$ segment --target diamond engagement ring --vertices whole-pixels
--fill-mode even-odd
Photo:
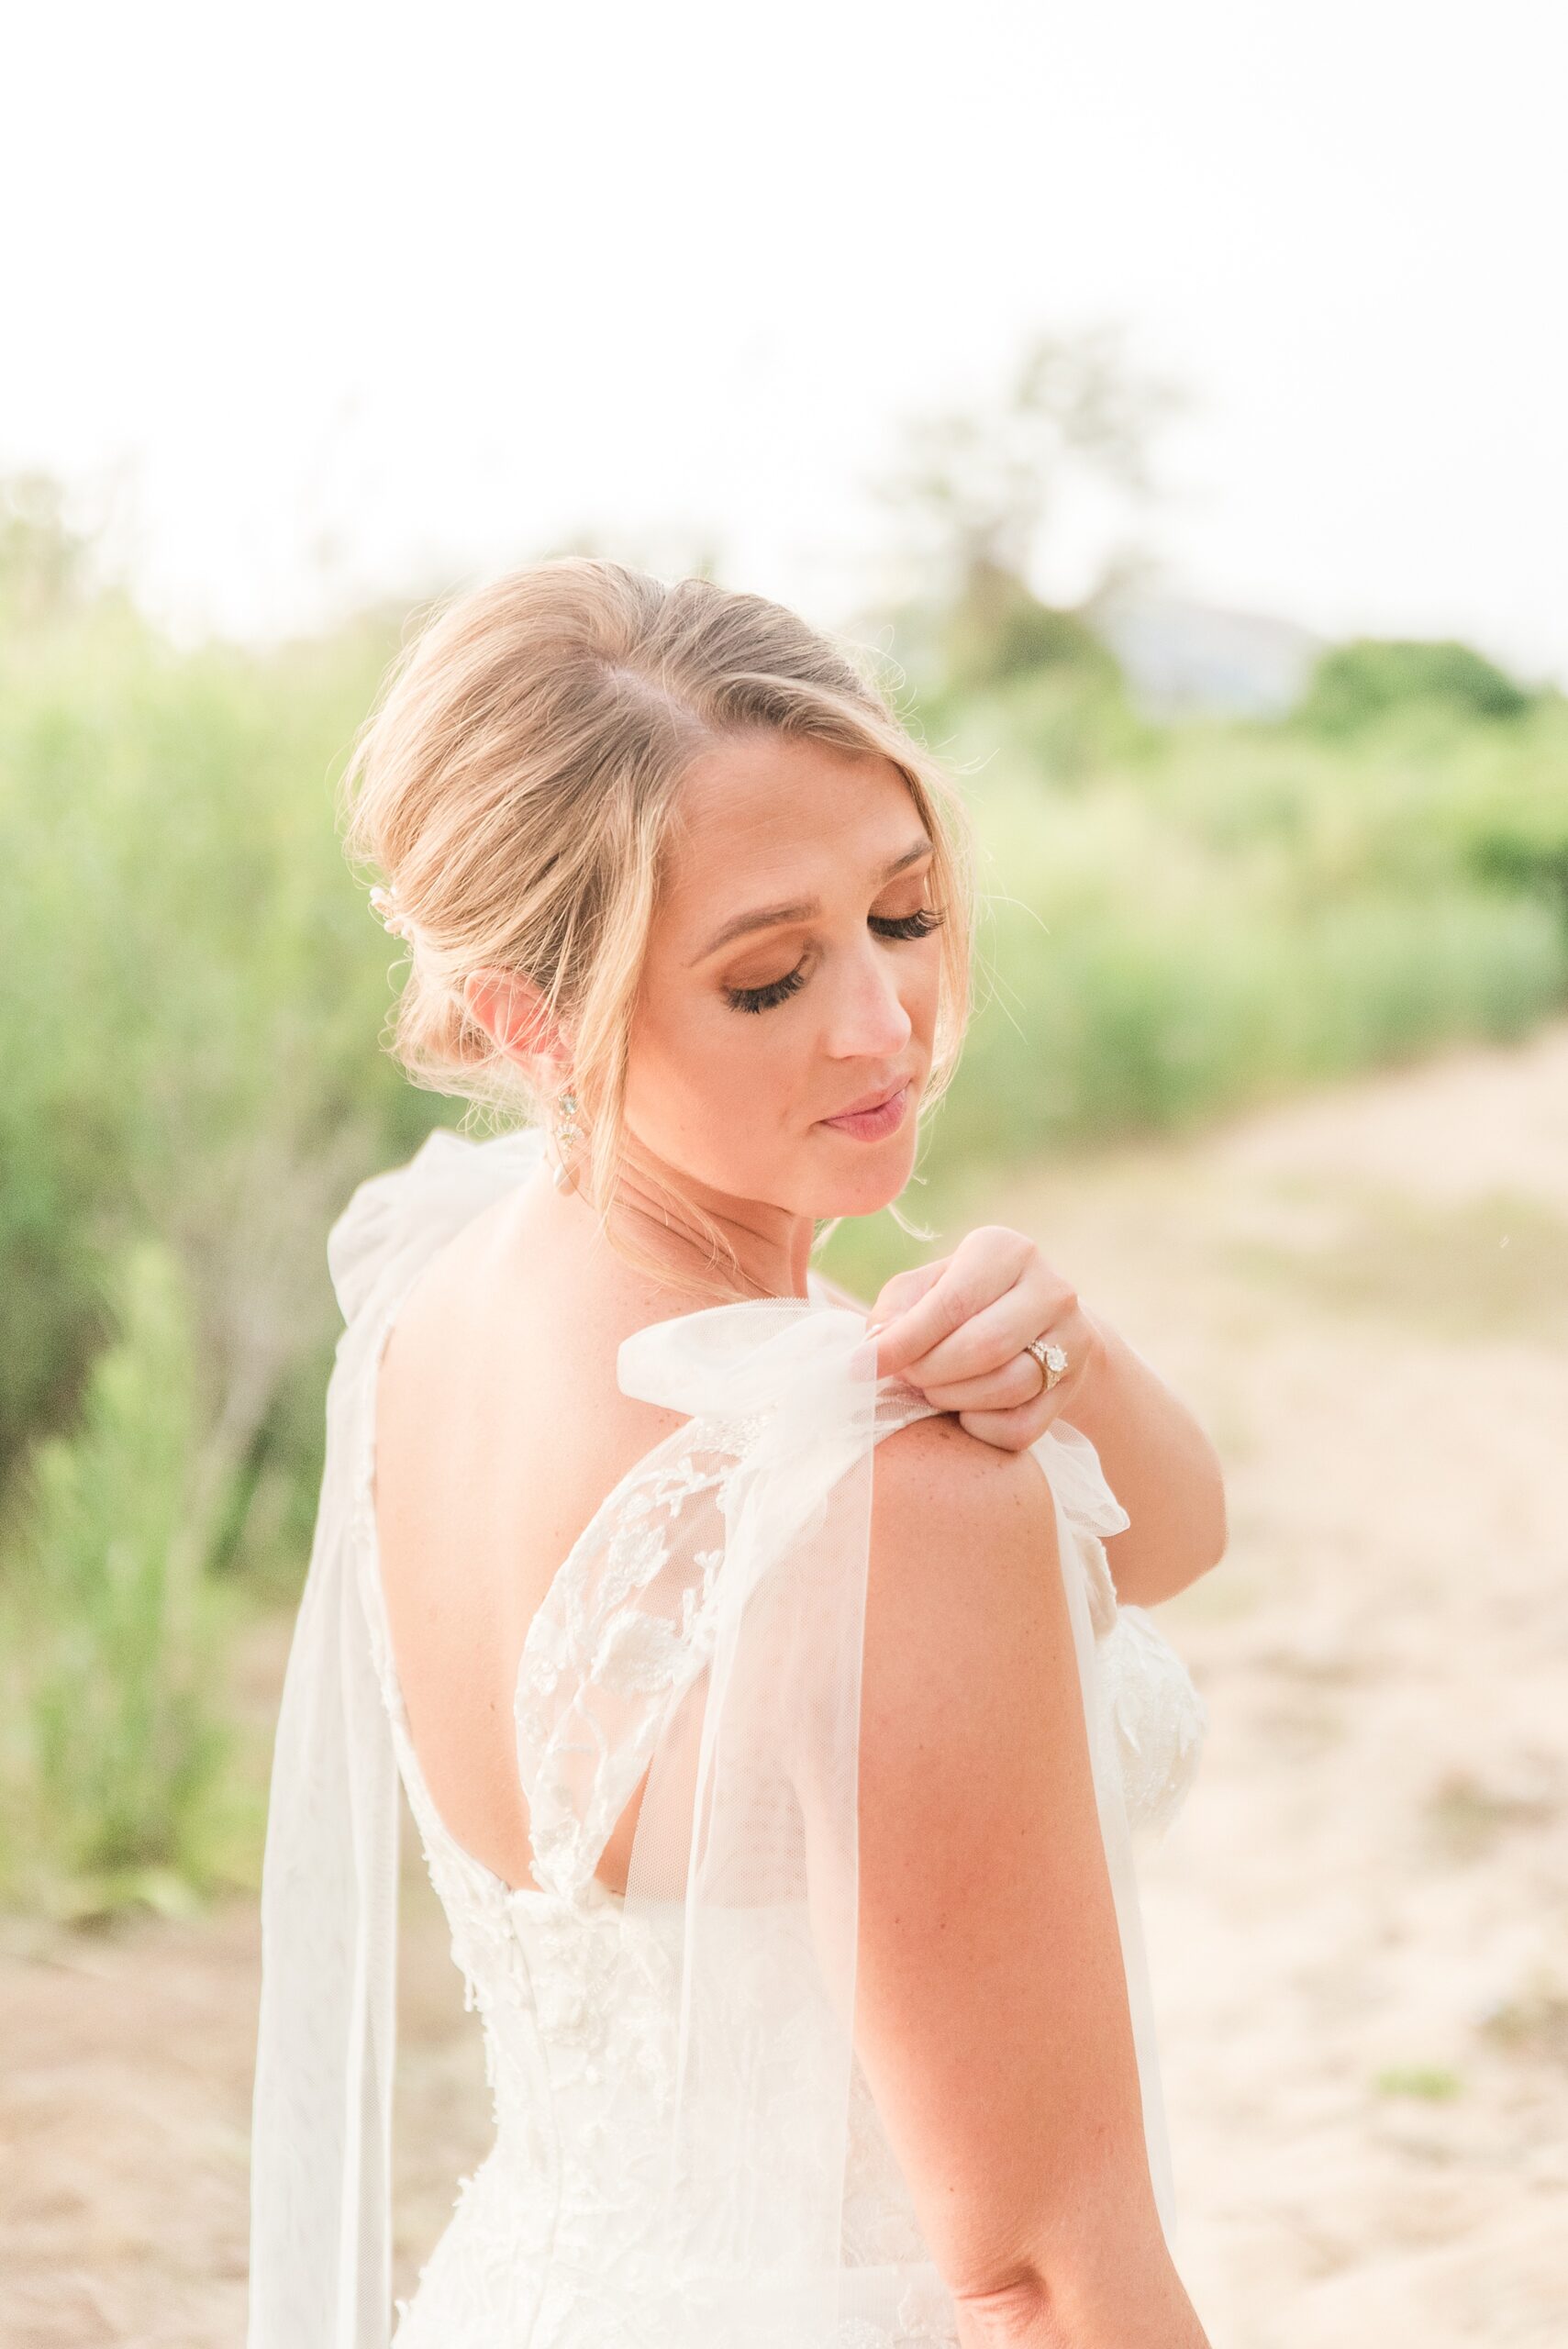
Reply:
[[[1069,1367],[1067,1353],[1060,1346],[1049,1344],[1043,1337],[1027,1342],[1023,1350],[1037,1361],[1042,1372],[1043,1379],[1042,1393],[1053,1387]]]

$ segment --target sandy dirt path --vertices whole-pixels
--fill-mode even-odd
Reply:
[[[1223,1564],[1159,1614],[1207,1698],[1211,1725],[1199,1780],[1166,1842],[1143,1860],[1144,1905],[1179,2204],[1178,2262],[1217,2349],[1558,2349],[1568,2338],[1568,1025],[1512,1052],[1461,1052],[1410,1073],[1334,1089],[1182,1144],[1118,1152],[991,1189],[973,1212],[1033,1230],[1079,1288],[1193,1400],[1228,1468],[1232,1542]],[[247,2134],[257,1988],[255,1915],[242,1903],[199,1923],[138,1922],[106,1936],[8,1928],[0,1953],[0,2331],[4,2349],[214,2349],[243,2339]],[[400,2005],[396,2289],[405,2293],[487,2138],[483,2062],[409,1829]],[[239,1662],[240,1694],[266,1716],[280,1680],[288,1624],[265,1627]]]

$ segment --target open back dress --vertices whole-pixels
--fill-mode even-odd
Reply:
[[[426,1787],[397,1682],[380,1572],[374,1509],[375,1375],[398,1308],[435,1252],[503,1192],[548,1176],[537,1131],[477,1141],[438,1130],[406,1165],[361,1184],[329,1235],[328,1260],[344,1321],[328,1399],[328,1454],[315,1542],[280,1713],[263,1886],[263,1978],[253,2144],[250,2349],[957,2349],[955,2316],[852,2046],[860,1668],[874,1445],[933,1407],[867,1366],[863,1319],[823,1296],[724,1306],[650,1326],[620,1349],[620,1386],[685,1416],[612,1490],[558,1568],[528,1631],[515,1688],[516,1757],[530,1818],[534,1882],[511,1887],[449,1833]],[[1128,1982],[1152,2184],[1168,2241],[1175,2216],[1132,1856],[1134,1842],[1163,1832],[1188,1789],[1207,1726],[1202,1698],[1145,1610],[1118,1604],[1101,1538],[1129,1525],[1086,1437],[1062,1420],[1032,1448],[1051,1487],[1096,1798]],[[389,2209],[400,1782],[483,2040],[495,2133],[406,2300],[392,2301]],[[608,1836],[647,1775],[625,1894],[595,1876]],[[1051,1981],[1041,1953],[1040,2029],[1050,2029]]]

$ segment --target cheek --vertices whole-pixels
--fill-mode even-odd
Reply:
[[[628,1123],[659,1154],[697,1172],[740,1164],[776,1146],[776,1134],[806,1091],[805,1068],[810,1048],[805,1026],[769,1013],[744,1015],[707,997],[651,1007],[636,1019],[629,1041],[626,1105]]]
[[[917,1037],[929,1052],[933,1043],[940,1004],[941,968],[940,950],[929,950],[910,958],[909,975],[900,989],[900,999]]]

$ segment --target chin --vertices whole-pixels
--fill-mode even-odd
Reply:
[[[854,1145],[865,1162],[861,1167],[835,1168],[826,1180],[818,1180],[810,1211],[817,1219],[873,1215],[895,1202],[906,1187],[914,1167],[914,1151],[899,1137],[895,1144],[879,1150]]]

